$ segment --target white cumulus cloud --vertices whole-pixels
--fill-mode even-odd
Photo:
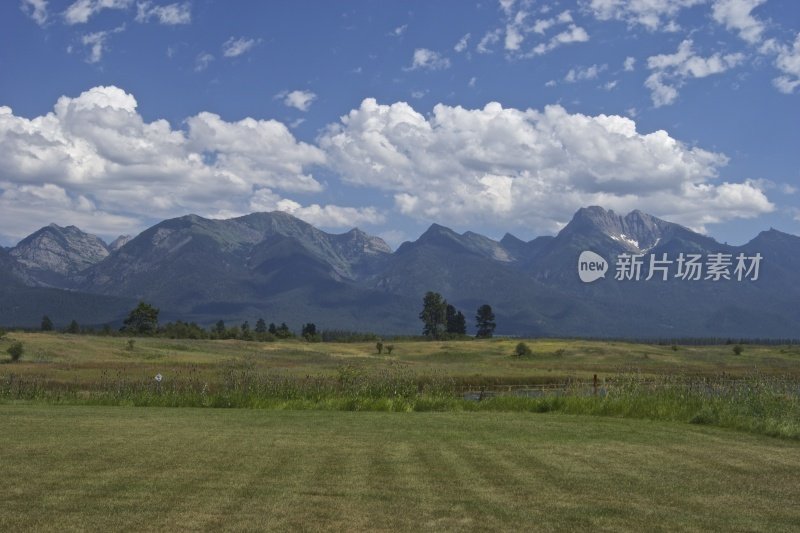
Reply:
[[[716,53],[707,57],[698,56],[693,49],[693,41],[688,39],[681,42],[675,54],[664,54],[649,57],[647,61],[648,68],[654,72],[646,79],[645,86],[651,90],[651,99],[656,107],[672,104],[678,98],[678,90],[687,78],[703,78],[708,76],[722,73],[742,63],[746,57],[742,53],[724,54]]]
[[[317,95],[311,91],[296,90],[289,92],[281,92],[275,97],[281,99],[286,106],[294,108],[304,112],[308,110],[313,102],[317,97]]]
[[[40,26],[44,26],[48,20],[48,15],[47,0],[22,0],[20,6],[21,10],[37,24]]]
[[[140,225],[138,219],[119,213],[110,213],[97,208],[85,195],[71,195],[62,187],[50,184],[40,185],[20,185],[9,182],[0,181],[0,218],[3,227],[0,233],[11,241],[20,239],[43,225],[43,221],[51,221],[61,224],[75,225],[88,232],[100,235],[105,235],[109,238],[129,232]]]
[[[66,23],[70,25],[85,23],[93,16],[99,12],[106,9],[114,9],[121,10],[129,8],[132,4],[134,0],[78,0],[73,3],[64,11],[63,16]]]
[[[81,37],[81,43],[88,48],[88,54],[86,60],[89,63],[96,63],[100,61],[108,46],[107,42],[110,35],[121,32],[125,30],[125,26],[123,25],[111,30],[102,31],[86,34]]]
[[[408,25],[404,23],[404,25],[399,26],[392,30],[389,34],[391,36],[395,37],[399,37],[403,35],[406,31],[408,29]]]
[[[523,43],[527,29],[525,22],[528,16],[527,12],[520,10],[507,24],[505,30],[505,39],[504,46],[507,51],[517,51]]]
[[[623,66],[624,70],[630,72],[628,71],[633,71],[635,68],[636,59],[632,56],[628,56],[624,61]]]
[[[511,13],[513,7],[516,2],[516,0],[499,0],[500,7],[507,16]]]
[[[195,65],[194,70],[197,72],[201,72],[205,70],[215,58],[212,54],[205,52],[201,52],[195,59]]]
[[[264,188],[292,193],[319,192],[323,187],[308,170],[325,164],[326,156],[319,148],[296,140],[288,128],[278,121],[247,118],[232,123],[213,113],[203,112],[185,119],[186,130],[175,129],[165,120],[146,122],[137,110],[138,104],[134,96],[116,87],[94,87],[76,97],[64,96],[58,99],[52,112],[31,119],[15,115],[9,107],[0,106],[0,186],[4,200],[0,205],[0,228],[23,227],[28,234],[48,219],[76,223],[97,215],[94,225],[78,224],[85,229],[102,225],[101,220],[108,220],[107,234],[126,222],[128,232],[141,228],[145,221],[194,212],[206,216],[221,211],[242,212],[248,210],[255,191]],[[58,212],[68,213],[72,208],[81,213],[81,220],[71,216],[57,217]],[[20,213],[21,206],[34,205],[28,214]]]
[[[751,11],[767,1],[765,0],[715,0],[712,6],[712,16],[715,21],[730,30],[738,31],[740,37],[747,42],[751,44],[756,44],[761,41],[762,34],[764,30],[764,24],[752,15]]]
[[[364,224],[376,225],[385,222],[385,216],[373,207],[347,207],[328,204],[323,206],[318,204],[312,204],[305,206],[291,199],[282,198],[267,188],[257,190],[251,200],[249,207],[250,211],[282,211],[290,214],[318,227],[339,228],[358,226]]]
[[[450,60],[439,53],[425,48],[419,48],[414,50],[411,67],[408,70],[424,69],[431,70],[440,70],[450,68]]]
[[[489,31],[485,34],[476,47],[477,52],[483,54],[487,54],[492,52],[492,47],[499,41],[502,34],[502,29],[494,29],[496,30]]]
[[[153,4],[150,0],[137,3],[137,10],[136,21],[144,23],[152,19],[157,20],[160,24],[171,25],[187,24],[191,23],[191,6],[189,2],[175,3],[161,6]]]
[[[579,81],[592,80],[597,78],[601,72],[607,69],[607,64],[600,65],[594,64],[588,67],[577,67],[570,69],[564,79],[565,82],[572,83]]]
[[[529,58],[545,54],[560,46],[567,44],[587,41],[589,36],[585,29],[575,24],[571,12],[566,10],[550,18],[535,18],[530,2],[509,3],[502,8],[505,26],[486,33],[476,49],[480,53],[489,53],[497,42],[503,39],[503,48],[510,57],[521,58]],[[531,35],[540,40],[532,48],[525,43]],[[540,8],[539,13],[546,12]]]
[[[243,37],[237,38],[231,37],[222,44],[223,57],[237,57],[246,53],[256,46],[260,41],[260,39],[248,38]]]
[[[643,209],[701,229],[707,223],[739,217],[749,217],[773,210],[773,206],[756,183],[719,183],[718,172],[727,162],[725,155],[685,145],[661,130],[645,134],[639,133],[633,120],[620,116],[571,114],[558,104],[540,111],[505,108],[493,102],[478,110],[437,104],[430,116],[424,116],[404,102],[382,105],[368,98],[323,134],[318,143],[327,153],[329,165],[349,184],[387,191],[394,195],[395,208],[404,214],[424,220],[473,225],[480,222],[493,227],[523,226],[541,231],[555,230],[580,206],[601,205],[620,210]]]
[[[472,34],[467,33],[458,41],[454,47],[455,51],[460,53],[466,50],[468,45],[469,40]]]
[[[629,26],[640,25],[651,31],[676,31],[679,27],[675,19],[683,9],[706,3],[707,0],[590,0],[581,2],[585,8],[601,21],[614,20],[625,21]]]
[[[544,19],[537,19],[531,28],[532,31],[543,36],[550,28],[560,24],[567,24],[573,22],[571,12],[567,10],[555,17]]]
[[[571,23],[567,29],[552,37],[549,41],[539,44],[533,48],[532,55],[543,55],[563,45],[578,42],[585,42],[589,40],[589,35],[583,28]]]
[[[800,32],[795,37],[794,43],[790,46],[782,45],[778,47],[777,56],[775,62],[775,66],[784,74],[772,80],[778,90],[786,94],[792,94],[800,85]]]

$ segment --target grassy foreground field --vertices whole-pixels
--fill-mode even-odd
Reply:
[[[533,354],[519,358],[511,355],[518,340],[428,342],[398,341],[390,355],[377,353],[372,343],[309,343],[296,340],[270,343],[106,337],[12,332],[2,343],[23,342],[27,352],[21,361],[0,363],[0,404],[24,400],[46,404],[157,407],[191,407],[410,412],[437,411],[483,411],[556,412],[574,415],[594,415],[704,424],[800,440],[800,346],[746,346],[740,354],[730,346],[671,346],[589,341],[529,340]]]
[[[347,365],[368,370],[378,370],[391,365],[401,365],[421,377],[445,376],[467,383],[515,382],[528,383],[562,382],[569,378],[591,378],[595,373],[602,377],[633,370],[649,376],[672,374],[713,376],[723,372],[732,376],[748,375],[757,370],[761,373],[800,376],[800,345],[774,346],[745,345],[740,355],[735,355],[730,345],[708,346],[680,346],[577,340],[538,339],[525,341],[532,349],[534,355],[522,358],[512,357],[518,339],[496,339],[437,342],[425,341],[385,341],[394,346],[392,354],[378,354],[374,343],[311,343],[295,340],[262,343],[241,341],[175,340],[156,338],[134,338],[134,349],[128,349],[128,338],[36,333],[10,332],[0,343],[0,361],[6,357],[5,350],[14,339],[25,345],[25,354],[20,362],[10,366],[0,365],[0,374],[41,377],[47,381],[69,383],[98,380],[104,375],[122,373],[129,377],[186,374],[191,371],[201,379],[215,381],[231,362],[246,362],[255,372],[279,372],[290,376],[335,375],[341,367]]]
[[[0,530],[303,530],[506,530],[791,531],[800,523],[800,443],[685,424],[547,414],[507,413],[388,413],[136,408],[0,404]]]

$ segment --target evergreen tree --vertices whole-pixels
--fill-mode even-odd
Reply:
[[[158,321],[159,309],[152,306],[142,301],[137,307],[130,312],[128,317],[124,321],[123,331],[127,333],[139,335],[151,335],[157,332],[158,326]]]
[[[428,291],[423,299],[423,308],[419,315],[420,320],[423,321],[423,335],[436,339],[440,338],[442,334],[446,331],[446,321],[447,303],[439,293]]]
[[[240,335],[240,330],[238,326],[234,325],[233,327],[227,328],[224,334],[224,338],[227,339],[237,339]]]
[[[288,338],[293,336],[286,323],[284,321],[276,330],[276,336],[279,338]]]
[[[256,324],[255,328],[255,332],[259,334],[263,334],[267,332],[267,327],[265,322],[263,318],[259,318]]]
[[[301,335],[307,339],[314,336],[315,336],[317,332],[315,323],[302,324]]]
[[[484,304],[478,308],[476,316],[476,324],[477,332],[476,337],[481,338],[491,338],[496,327],[495,316],[490,305]]]
[[[462,335],[466,334],[466,319],[462,312],[457,310],[454,306],[448,304],[446,307],[446,330],[448,334],[458,335]]]
[[[249,321],[245,321],[240,327],[241,333],[241,338],[244,340],[252,340],[252,332],[249,323]]]
[[[73,319],[70,323],[66,330],[66,333],[73,334],[79,334],[80,332],[80,327],[76,320]]]
[[[275,324],[274,323],[270,323],[268,328],[268,332],[273,335],[277,335],[277,328]]]
[[[456,322],[455,320],[456,328],[456,332],[463,335],[467,335],[467,330],[466,319],[465,315],[460,311],[458,311],[456,317]]]
[[[48,315],[44,315],[41,322],[41,331],[52,331],[54,328],[53,322],[51,320]]]
[[[226,327],[224,322],[223,320],[219,320],[216,324],[214,330],[216,334],[217,338],[221,339],[225,338],[226,331]]]

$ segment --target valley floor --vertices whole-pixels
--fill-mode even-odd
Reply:
[[[464,412],[402,413],[58,406],[14,402],[0,405],[0,501],[0,531],[124,530],[367,530],[374,531],[511,530],[788,531],[800,524],[800,443],[710,427],[676,423],[553,414]]]
[[[232,367],[246,367],[256,372],[301,377],[310,375],[337,376],[344,366],[372,372],[401,367],[420,377],[448,377],[463,383],[561,383],[569,379],[591,379],[595,373],[601,379],[631,372],[645,375],[744,376],[756,373],[800,378],[800,345],[743,345],[739,355],[734,352],[735,345],[704,345],[696,346],[586,340],[497,338],[481,340],[434,341],[401,339],[384,341],[385,346],[393,346],[390,355],[385,348],[379,355],[375,342],[346,343],[338,342],[311,343],[296,339],[273,342],[247,342],[239,340],[205,340],[115,337],[11,331],[0,342],[0,374],[42,380],[48,383],[89,384],[119,376],[150,379],[160,372],[166,379],[191,374],[212,384],[222,380]],[[15,340],[24,344],[25,352],[20,361],[10,365],[6,350]],[[521,340],[531,347],[532,355],[514,358],[515,348]]]

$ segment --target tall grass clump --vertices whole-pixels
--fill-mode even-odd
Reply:
[[[312,376],[298,377],[283,373],[262,373],[255,371],[253,363],[239,360],[226,366],[213,382],[202,378],[198,368],[192,367],[185,371],[167,372],[158,380],[153,376],[131,376],[122,372],[111,373],[105,372],[96,381],[79,383],[64,383],[50,382],[38,377],[22,377],[14,374],[0,375],[0,402],[19,400],[77,404],[182,407],[254,408],[400,411],[431,410],[432,406],[444,406],[444,400],[451,403],[456,401],[455,382],[446,378],[429,378],[421,380],[411,371],[400,365],[369,371],[353,366],[341,366],[335,376]]]
[[[768,377],[756,374],[743,379],[732,380],[725,376],[713,378],[698,378],[683,376],[665,376],[647,379],[630,372],[605,381],[599,389],[595,389],[590,383],[573,382],[560,389],[531,397],[515,394],[494,395],[476,402],[476,409],[497,411],[558,412],[570,414],[634,418],[704,424],[787,438],[800,439],[800,381],[790,377]]]
[[[40,377],[22,377],[13,373],[0,374],[0,402],[27,401],[75,404],[184,407],[393,411],[510,411],[540,413],[550,412],[659,420],[711,425],[800,440],[800,381],[795,377],[770,377],[758,374],[735,380],[723,375],[711,379],[679,375],[647,378],[635,373],[625,373],[598,383],[573,380],[561,387],[522,391],[508,387],[492,391],[490,386],[481,389],[480,394],[464,394],[464,387],[446,375],[420,377],[403,365],[393,364],[378,370],[369,370],[356,366],[341,366],[335,375],[297,377],[284,373],[259,373],[251,360],[239,360],[224,365],[216,379],[210,380],[194,366],[182,371],[165,372],[161,378],[104,372],[99,379],[89,382],[52,382]]]
[[[607,388],[607,392],[602,398],[570,396],[560,410],[574,413],[674,421],[712,425],[776,436],[800,438],[800,382],[795,378],[767,377],[756,373],[744,379],[731,380],[724,376],[713,378],[697,378],[682,376],[665,376],[644,380],[634,375],[620,376]]]

